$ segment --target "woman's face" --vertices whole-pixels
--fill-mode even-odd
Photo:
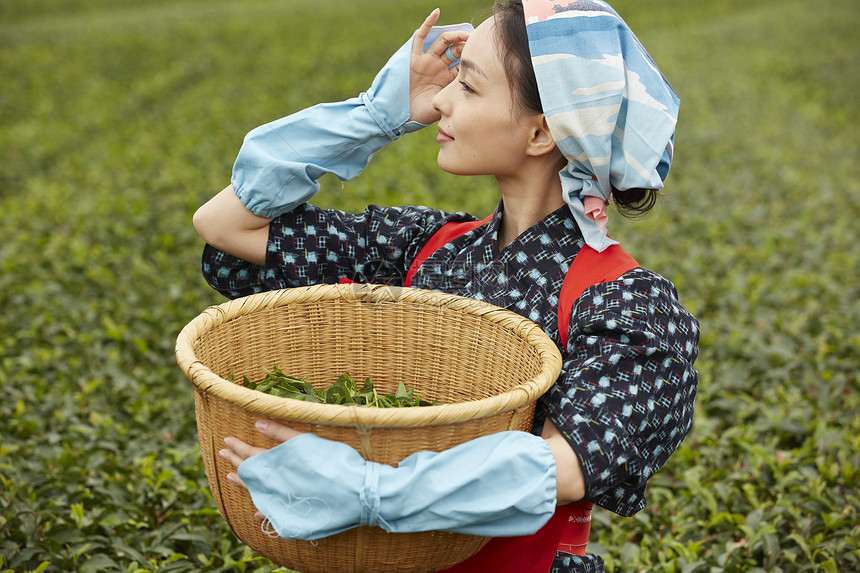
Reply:
[[[433,104],[440,114],[438,141],[441,147],[436,162],[445,171],[460,175],[491,175],[502,176],[516,174],[526,157],[525,148],[532,129],[519,119],[521,113],[515,104],[504,69],[494,27],[494,18],[490,17],[480,25],[470,36],[463,49],[456,79],[435,96]]]

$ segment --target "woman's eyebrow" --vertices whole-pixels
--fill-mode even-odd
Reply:
[[[467,60],[461,59],[459,63],[461,67],[474,72],[475,73],[486,78],[486,76],[482,70],[473,62],[471,60]]]

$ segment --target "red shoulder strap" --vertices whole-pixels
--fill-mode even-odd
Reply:
[[[599,252],[587,245],[583,247],[574,259],[565,277],[561,291],[558,309],[558,326],[562,348],[566,348],[570,317],[574,304],[586,288],[601,283],[615,280],[626,272],[640,266],[635,259],[625,252],[619,245],[615,244]]]
[[[444,225],[432,235],[428,241],[422,248],[408,269],[404,284],[407,287],[411,286],[412,279],[419,269],[428,258],[440,248],[454,239],[463,235],[488,222],[492,219],[492,214],[483,220],[478,221],[458,222],[449,222]]]
[[[574,259],[566,274],[560,294],[558,318],[558,326],[562,348],[566,347],[570,316],[574,303],[588,287],[604,282],[615,280],[624,273],[639,266],[637,261],[616,244],[609,247],[602,252],[598,252],[586,244]],[[480,221],[454,222],[447,223],[434,233],[420,251],[410,266],[405,277],[404,286],[410,287],[412,279],[418,270],[429,257],[445,244],[487,223],[492,219],[492,215]]]

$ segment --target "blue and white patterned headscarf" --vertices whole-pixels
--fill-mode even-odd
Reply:
[[[529,47],[545,117],[556,144],[569,162],[560,173],[564,197],[580,226],[588,245],[600,252],[615,242],[605,234],[605,216],[601,208],[610,200],[613,187],[619,190],[638,188],[661,189],[672,159],[673,136],[677,119],[679,100],[670,85],[628,26],[607,3],[597,0],[583,0],[567,3],[556,0],[523,0]]]

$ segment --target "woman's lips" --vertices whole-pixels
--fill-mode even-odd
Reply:
[[[439,134],[438,134],[436,139],[437,143],[441,144],[449,142],[455,139],[450,136],[440,127],[438,127]]]

